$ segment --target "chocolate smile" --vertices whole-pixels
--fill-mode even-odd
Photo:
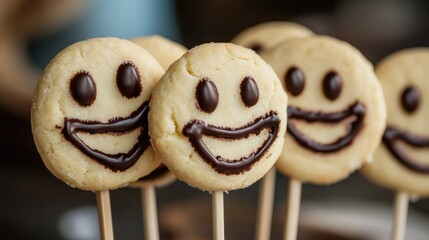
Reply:
[[[250,123],[242,127],[232,129],[223,127],[218,127],[211,125],[206,125],[203,121],[195,120],[190,121],[183,129],[183,134],[189,138],[189,140],[196,151],[202,158],[207,163],[213,167],[218,173],[228,175],[236,175],[244,172],[250,170],[253,164],[257,162],[267,151],[273,143],[278,134],[280,119],[275,112],[271,112],[268,114],[258,118],[252,123]],[[249,155],[238,159],[226,159],[220,156],[214,156],[202,140],[202,136],[205,135],[223,139],[230,139],[234,140],[246,138],[251,134],[259,134],[262,130],[268,128],[269,130],[269,136],[257,150]]]
[[[145,102],[142,106],[128,117],[124,118],[116,118],[111,120],[107,123],[103,123],[96,121],[85,121],[77,119],[73,119],[65,118],[62,133],[64,137],[82,152],[89,157],[95,160],[113,171],[124,171],[134,165],[135,163],[150,144],[150,140],[148,132],[148,122],[149,102]],[[125,133],[137,128],[139,127],[143,128],[138,138],[138,142],[127,153],[109,154],[91,148],[82,141],[76,134],[78,132],[87,132],[91,134],[112,133]]]
[[[401,163],[405,166],[414,171],[422,173],[429,173],[429,166],[425,166],[421,164],[416,163],[407,156],[395,143],[398,141],[402,141],[407,144],[417,148],[429,147],[429,138],[425,137],[417,136],[413,134],[407,132],[391,126],[387,126],[385,131],[383,135],[383,142],[394,157]]]
[[[343,148],[349,145],[360,131],[365,114],[365,106],[358,102],[357,102],[344,111],[331,113],[317,112],[306,111],[298,108],[289,106],[288,109],[288,119],[296,119],[303,120],[307,122],[320,122],[330,124],[338,123],[352,116],[356,116],[355,120],[351,122],[348,128],[348,133],[344,136],[329,144],[322,144],[307,138],[295,127],[291,121],[288,121],[287,126],[287,132],[303,147],[316,152],[329,153],[341,150]]]

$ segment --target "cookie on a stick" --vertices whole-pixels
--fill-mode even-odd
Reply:
[[[360,167],[365,161],[370,161],[375,150],[380,142],[386,119],[386,113],[382,89],[374,72],[372,66],[358,50],[346,43],[330,37],[322,36],[288,40],[262,53],[262,57],[272,66],[278,75],[289,98],[287,110],[288,116],[287,132],[285,138],[285,144],[281,155],[276,165],[277,169],[284,174],[289,176],[288,214],[285,226],[285,239],[296,239],[301,187],[301,182],[307,182],[320,185],[332,184],[341,180]]]
[[[424,197],[429,197],[429,150],[429,109],[426,108],[429,85],[427,78],[429,71],[429,48],[416,48],[402,50],[385,57],[376,67],[376,73],[383,87],[387,110],[387,126],[384,132],[382,143],[377,150],[374,156],[374,161],[363,166],[362,174],[375,183],[379,185],[396,191],[395,215],[392,235],[392,239],[404,239],[407,212],[408,208],[409,196]]]
[[[158,62],[145,50],[129,41],[115,38],[97,38],[76,43],[63,50],[47,66],[37,86],[32,109],[31,124],[35,143],[45,166],[57,177],[69,185],[83,190],[96,191],[100,215],[110,217],[109,190],[125,186],[148,174],[161,163],[151,146],[148,131],[148,123],[149,101],[152,90],[164,72]],[[109,239],[114,236],[110,219],[100,219],[100,223],[106,223],[102,228],[102,237]],[[107,214],[100,210],[109,210]]]
[[[152,144],[165,164],[181,180],[204,191],[212,192],[213,197],[214,233],[215,239],[223,239],[223,192],[247,187],[262,177],[275,163],[281,151],[286,125],[286,110],[287,98],[273,69],[252,50],[229,43],[209,43],[193,48],[172,65],[162,78],[152,94],[151,109],[149,116],[149,128]]]
[[[244,30],[235,37],[233,38],[232,42],[249,48],[260,54],[264,51],[286,40],[296,38],[309,37],[314,35],[311,30],[304,26],[293,22],[282,22],[268,22],[262,23]],[[274,200],[276,169],[272,168],[264,177],[261,182],[259,193],[258,208],[258,212],[256,221],[255,239],[258,240],[270,239],[271,228],[272,208]]]

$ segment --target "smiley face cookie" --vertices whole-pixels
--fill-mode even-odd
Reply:
[[[376,73],[383,87],[387,109],[387,126],[384,133],[382,143],[374,156],[374,161],[365,165],[362,169],[363,174],[376,183],[392,189],[420,196],[429,196],[429,108],[425,107],[429,104],[429,82],[427,78],[429,74],[429,47],[403,50],[387,57],[376,66]]]
[[[291,22],[266,22],[252,27],[245,30],[238,34],[231,42],[245,47],[250,48],[259,53],[287,39],[295,38],[308,37],[314,35],[311,30],[299,24]]]
[[[150,145],[147,120],[149,108],[149,101],[152,90],[164,72],[156,60],[142,48],[129,41],[113,38],[98,38],[76,43],[63,50],[50,62],[37,86],[32,109],[32,131],[37,148],[47,168],[56,176],[71,186],[86,190],[95,191],[118,188],[146,175],[158,166],[160,162]]]
[[[226,191],[247,187],[262,177],[273,165],[280,154],[283,143],[283,136],[286,129],[286,110],[287,98],[274,71],[252,50],[229,43],[211,43],[198,46],[188,52],[169,68],[153,92],[149,117],[149,129],[153,145],[163,161],[176,176],[190,185],[208,191]]]
[[[370,160],[372,155],[380,141],[385,124],[386,116],[382,90],[371,65],[357,50],[348,44],[333,38],[320,36],[302,39],[289,40],[263,53],[262,57],[271,64],[281,80],[289,98],[287,131],[283,151],[276,165],[279,171],[302,181],[318,184],[330,184],[348,176],[351,172],[358,168],[366,161]]]
[[[131,41],[142,47],[152,55],[161,65],[165,70],[175,61],[181,57],[187,50],[185,47],[179,44],[157,35],[143,37],[139,38],[131,39]]]

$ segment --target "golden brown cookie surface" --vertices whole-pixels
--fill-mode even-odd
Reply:
[[[429,48],[416,48],[403,50],[388,56],[376,66],[376,73],[383,87],[387,109],[387,126],[385,130],[382,143],[376,152],[373,162],[364,166],[362,170],[363,174],[376,183],[394,190],[401,191],[420,196],[429,196],[429,188],[427,187],[429,183],[429,151],[427,148],[429,145],[429,110],[426,106],[429,102],[427,98],[428,94],[429,84],[427,77],[429,73]]]
[[[250,50],[233,44],[212,43],[201,45],[192,49],[170,67],[153,92],[149,117],[149,126],[152,143],[162,160],[177,177],[191,185],[207,191],[227,191],[246,187],[262,177],[274,164],[281,150],[286,123],[286,110],[287,98],[275,73],[257,54]]]
[[[50,62],[38,84],[32,109],[32,127],[34,139],[38,150],[45,164],[53,174],[71,186],[86,190],[103,190],[117,188],[144,176],[158,166],[159,161],[151,147],[148,133],[147,118],[151,92],[163,73],[162,68],[152,56],[140,47],[129,41],[113,38],[98,38],[76,43],[63,50]]]
[[[281,80],[284,88],[289,95],[288,116],[288,124],[283,151],[276,166],[283,173],[305,182],[309,182],[317,184],[330,184],[346,177],[353,171],[359,168],[365,161],[369,161],[381,139],[386,117],[382,90],[371,65],[357,50],[348,44],[330,37],[317,36],[303,39],[291,39],[262,53],[262,57],[271,64]]]

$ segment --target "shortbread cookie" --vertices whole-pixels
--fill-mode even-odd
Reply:
[[[317,184],[330,184],[346,177],[352,172],[357,169],[366,161],[370,161],[375,150],[380,142],[386,119],[386,111],[381,87],[371,65],[358,50],[346,43],[333,38],[321,36],[289,40],[263,53],[262,57],[272,66],[278,75],[289,97],[287,130],[284,147],[280,158],[276,165],[279,171],[296,179]]]
[[[295,38],[308,37],[313,35],[313,32],[306,27],[296,23],[290,22],[266,22],[252,27],[245,30],[238,34],[231,42],[240,45],[250,48],[254,50],[259,53],[287,39]]]
[[[47,66],[37,86],[32,109],[32,131],[37,148],[47,168],[56,176],[71,186],[81,189],[94,191],[118,188],[145,176],[158,166],[160,162],[150,145],[147,117],[151,92],[164,72],[158,62],[142,48],[127,40],[112,38],[99,38],[76,43],[63,50]]]
[[[372,163],[364,165],[362,170],[363,174],[376,183],[397,191],[401,191],[420,196],[429,196],[429,108],[425,107],[429,102],[429,48],[414,48],[400,51],[387,57],[376,66],[376,73],[381,82],[384,92],[387,109],[387,126],[384,133],[382,143],[376,152]]]
[[[153,92],[149,117],[149,130],[153,145],[163,161],[176,176],[190,185],[208,191],[227,191],[247,187],[262,177],[275,163],[281,151],[286,125],[286,112],[287,98],[274,71],[252,50],[229,43],[209,43],[193,48],[169,68]]]
[[[165,70],[175,61],[181,57],[187,50],[184,46],[162,37],[157,35],[150,36],[132,39],[130,40],[142,47],[150,53],[161,65]]]

